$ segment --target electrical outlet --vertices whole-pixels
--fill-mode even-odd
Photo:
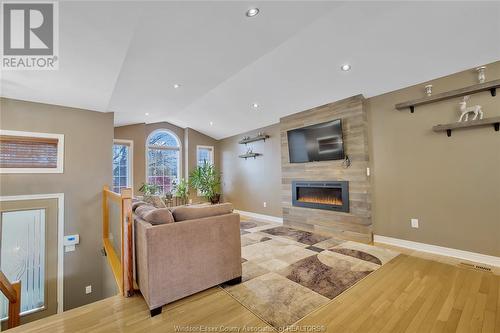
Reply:
[[[263,202],[263,207],[266,208],[267,206],[267,202]]]
[[[415,218],[412,218],[411,221],[411,227],[414,228],[419,228],[419,220]]]
[[[88,286],[86,286],[85,291],[86,294],[88,294],[92,293],[92,286],[90,285]]]
[[[370,169],[368,166],[366,169],[366,174],[369,178],[370,174]]]

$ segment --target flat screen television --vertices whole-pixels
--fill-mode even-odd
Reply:
[[[341,119],[331,121],[291,130],[287,131],[290,163],[302,163],[307,162],[344,159],[344,151]]]

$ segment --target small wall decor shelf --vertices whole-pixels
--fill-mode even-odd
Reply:
[[[405,102],[396,104],[395,107],[398,110],[402,110],[409,109],[412,114],[416,106],[424,105],[449,99],[459,97],[490,90],[491,96],[496,96],[496,89],[500,87],[500,80],[495,80],[493,81],[487,82],[479,84],[475,84],[467,87],[446,92]]]
[[[269,138],[269,135],[262,134],[255,137],[250,138],[246,138],[239,141],[238,143],[241,144],[245,144],[245,145],[249,143],[258,141],[262,140],[264,141]]]
[[[446,131],[448,137],[450,137],[452,130],[466,128],[477,127],[481,127],[489,125],[493,125],[495,131],[499,131],[500,127],[500,117],[493,117],[489,118],[486,118],[479,120],[463,122],[458,122],[447,124],[433,126],[433,132],[442,132]]]
[[[240,158],[246,158],[244,159],[251,158],[253,157],[254,159],[258,156],[260,156],[263,154],[259,153],[246,153],[248,154],[239,155]]]

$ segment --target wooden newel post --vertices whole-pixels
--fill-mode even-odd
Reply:
[[[20,325],[21,300],[21,282],[19,281],[14,283],[13,282],[12,286],[15,292],[16,296],[14,301],[9,301],[9,311],[8,324],[8,328],[11,328],[16,327]]]
[[[132,191],[129,187],[121,190],[122,208],[122,248],[122,259],[123,279],[124,289],[123,287],[124,296],[129,297],[133,295],[133,238],[133,228],[132,205]]]
[[[2,271],[0,271],[0,292],[5,295],[5,296],[9,302],[7,328],[11,328],[19,326],[20,322],[21,300],[21,282],[19,281],[12,283],[11,284]]]
[[[105,185],[103,186],[102,197],[102,227],[103,225],[102,234],[103,232],[102,237],[104,239],[109,237],[109,219],[107,191],[109,191],[109,186]]]

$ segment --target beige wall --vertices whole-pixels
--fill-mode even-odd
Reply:
[[[458,106],[459,98],[417,107],[414,113],[395,111],[394,104],[423,96],[423,87],[427,82],[369,99],[369,121],[371,132],[369,139],[372,152],[373,215],[376,234],[492,255],[500,256],[500,132],[495,132],[492,127],[454,131],[449,139],[445,133],[433,133],[432,126],[456,121],[459,117]],[[466,86],[476,83],[476,75],[471,69],[429,82],[434,85],[434,94]],[[485,117],[500,116],[500,96],[492,97],[488,91],[471,96],[471,104],[482,104]],[[500,79],[500,61],[486,67],[487,80]],[[410,218],[418,218],[420,223],[419,229],[410,228]]]
[[[64,308],[69,309],[102,299],[102,272],[101,259],[101,192],[103,184],[110,184],[112,163],[111,154],[113,135],[113,114],[109,113],[89,112],[91,111],[1,98],[0,103],[0,129],[65,134],[64,174],[0,174],[0,196],[55,193],[65,193],[65,234],[80,234],[80,243],[74,252],[64,253]],[[88,285],[92,285],[93,293],[86,295],[84,288]]]
[[[232,202],[236,209],[278,217],[282,217],[281,194],[281,149],[280,128],[279,123],[224,139],[219,141],[220,161],[221,170],[223,175],[223,195],[224,201]],[[254,159],[242,159],[237,156],[246,152],[246,146],[237,143],[245,136],[255,136],[260,132],[270,135],[269,139],[248,144],[248,147],[252,147],[254,152],[264,154]],[[267,202],[267,207],[263,207],[263,202]]]
[[[146,124],[139,124],[117,127],[113,130],[115,139],[121,139],[132,140],[134,144],[133,171],[134,193],[139,194],[138,190],[145,181],[146,177],[145,165],[146,149],[145,149],[147,137],[154,131],[158,129],[168,129],[177,135],[181,142],[181,177],[188,177],[189,173],[196,167],[196,149],[197,145],[201,145],[214,146],[216,168],[219,160],[218,153],[217,140],[214,139],[190,128],[184,129],[166,122]],[[196,191],[191,191],[192,198],[196,198]]]

